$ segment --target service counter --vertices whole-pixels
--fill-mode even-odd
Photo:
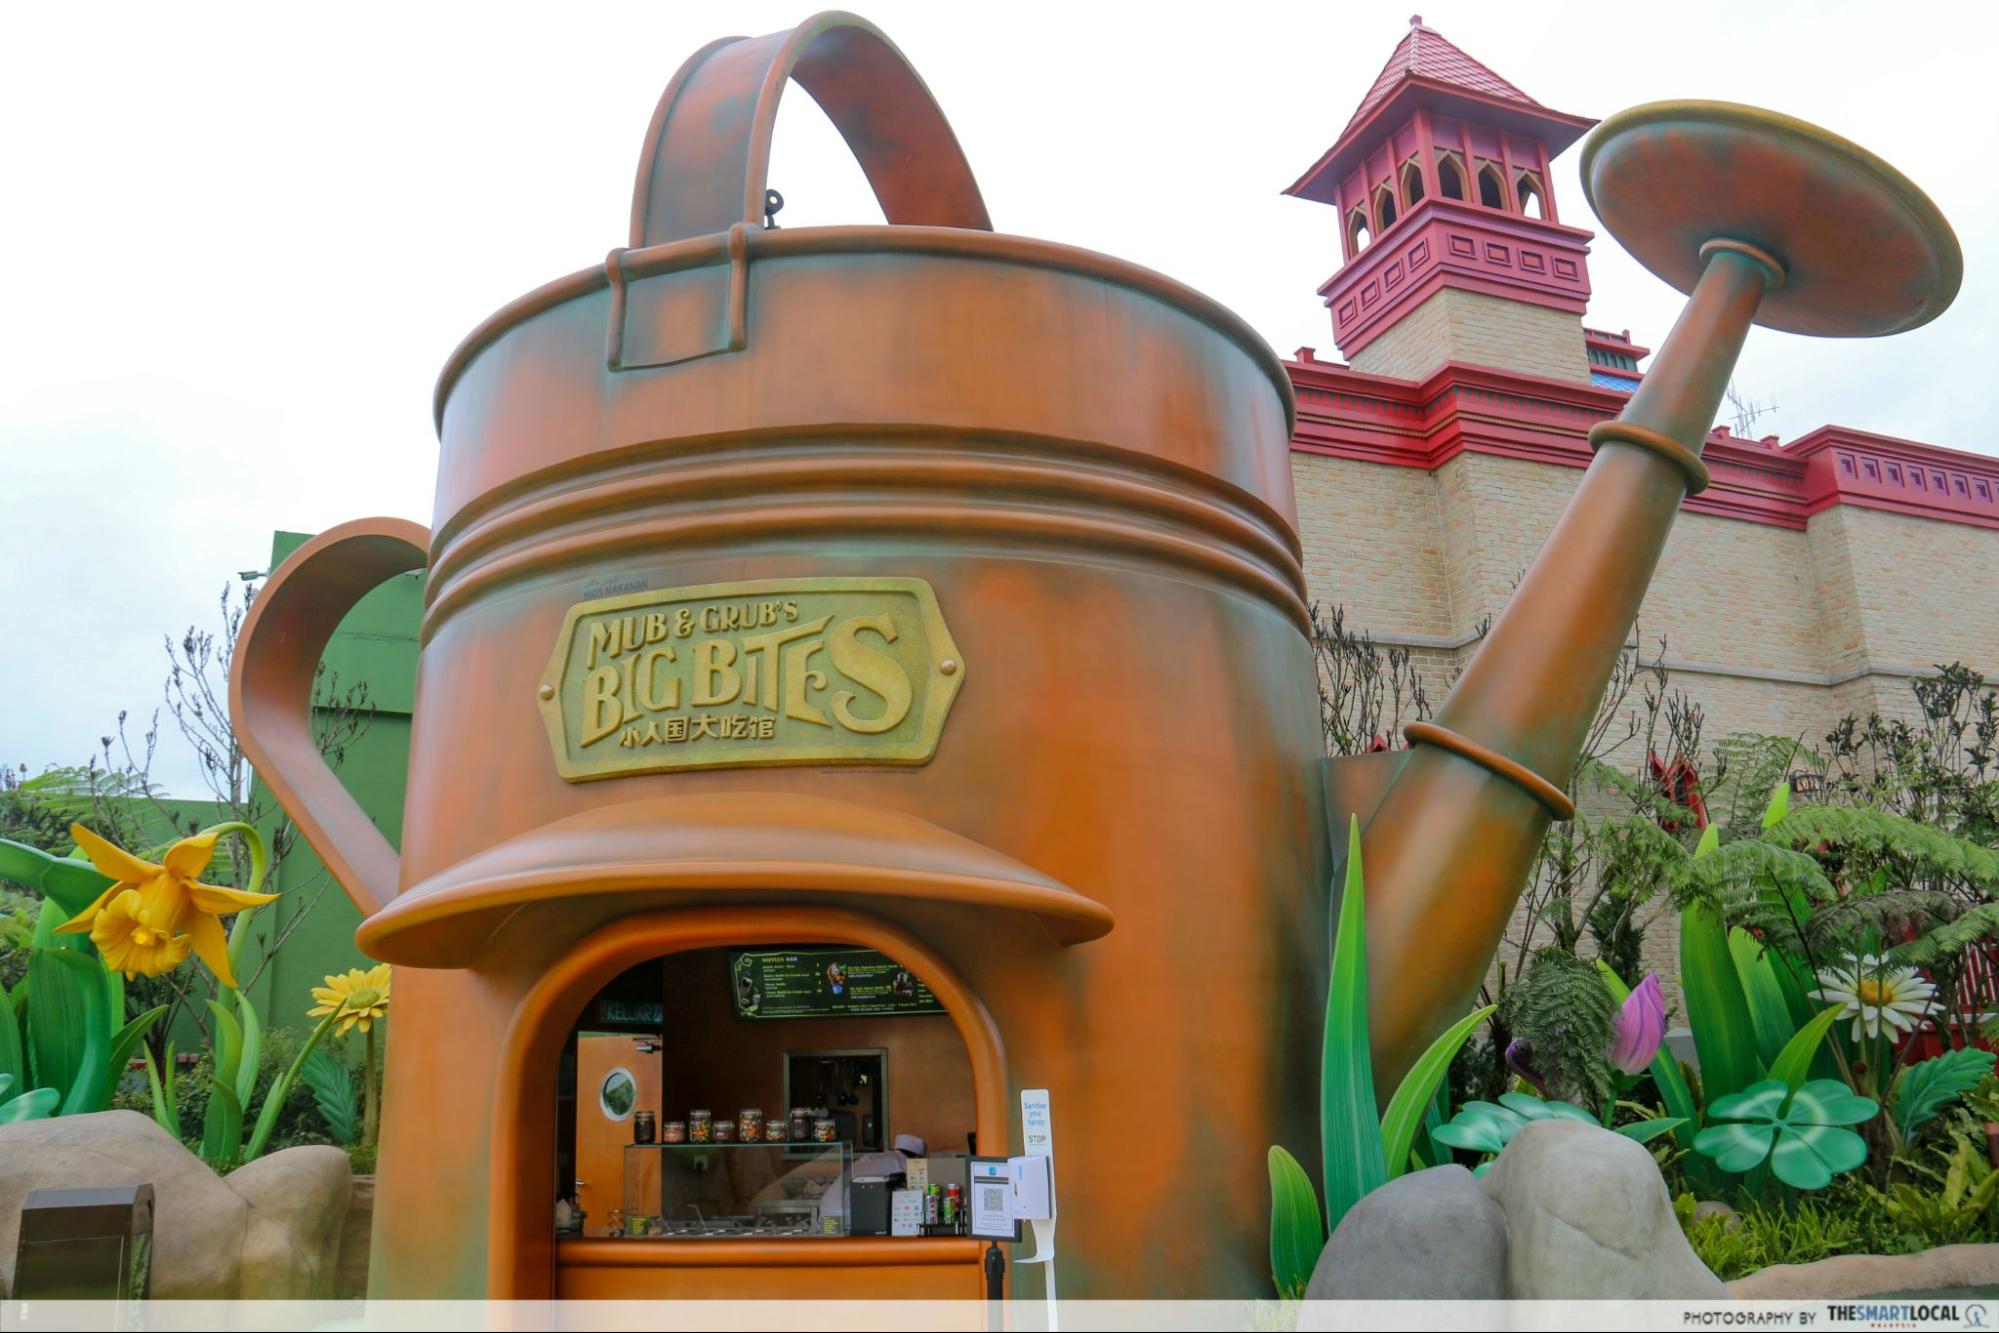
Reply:
[[[984,1243],[964,1237],[902,1237],[848,1236],[816,1238],[671,1240],[576,1238],[559,1240],[556,1247],[557,1299],[879,1299],[891,1294],[898,1299],[982,1300]]]

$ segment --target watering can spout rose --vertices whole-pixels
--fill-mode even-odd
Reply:
[[[1691,102],[1639,109],[1604,123],[1584,156],[1585,185],[1607,226],[1692,299],[1622,416],[1591,431],[1596,456],[1534,565],[1434,720],[1406,728],[1411,750],[1327,766],[1316,719],[1311,621],[1290,469],[1295,403],[1285,365],[1237,315],[1164,276],[1106,256],[995,231],[968,162],[929,90],[879,29],[834,12],[781,33],[709,43],[668,84],[642,142],[626,246],[499,309],[453,352],[438,383],[436,526],[368,518],[320,533],[275,570],[246,617],[231,677],[231,716],[258,772],[363,912],[359,947],[400,971],[381,1178],[399,1195],[377,1217],[386,1295],[434,1295],[438,1265],[466,1251],[438,1200],[483,1191],[489,1236],[451,1294],[548,1297],[558,1057],[578,1013],[622,970],[678,950],[825,943],[890,952],[938,995],[966,1051],[979,1150],[1007,1153],[1013,1088],[1048,1088],[1078,1160],[1128,1160],[1133,1170],[1064,1178],[1065,1269],[1093,1295],[1238,1293],[1264,1278],[1243,1182],[1265,1172],[1261,1143],[1311,1137],[1316,1074],[1298,1047],[1326,1003],[1328,925],[1351,815],[1361,819],[1377,1086],[1389,1088],[1435,1035],[1465,1014],[1549,821],[1570,816],[1569,773],[1682,501],[1707,483],[1699,452],[1751,319],[1823,334],[1885,333],[1930,319],[1956,290],[1956,244],[1918,191],[1847,143],[1769,113]],[[374,587],[425,575],[401,849],[394,848],[322,761],[310,727],[314,671],[341,618]],[[795,83],[822,107],[869,179],[888,225],[773,227],[764,213],[778,99]],[[436,1127],[426,1052],[448,1052],[454,1086],[488,1089],[447,1132]],[[1180,1212],[1187,1197],[1218,1201],[1195,1223],[1137,1249],[1116,1243],[1123,1217]],[[1131,1031],[1174,1034],[1145,1045],[1146,1115],[1132,1116]]]

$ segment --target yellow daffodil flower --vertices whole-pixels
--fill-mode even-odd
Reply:
[[[387,964],[380,964],[364,972],[360,968],[351,969],[343,975],[329,975],[324,978],[326,985],[312,989],[313,997],[321,1003],[308,1011],[308,1016],[318,1018],[340,1011],[339,1032],[343,1036],[358,1024],[361,1031],[367,1034],[373,1022],[386,1019],[390,999],[391,967]]]
[[[109,968],[123,973],[128,980],[138,976],[156,977],[176,967],[186,959],[191,948],[188,935],[169,935],[148,926],[141,914],[142,896],[137,890],[126,888],[97,912],[90,925],[90,937]]]
[[[190,948],[226,987],[236,988],[220,917],[273,901],[278,895],[246,892],[198,881],[212,860],[218,836],[214,830],[176,841],[158,866],[132,855],[82,826],[72,824],[71,833],[97,870],[116,881],[100,898],[60,928],[58,933],[89,933],[98,942],[97,921],[117,903],[123,903],[104,936],[121,943],[132,974],[157,977],[183,959]],[[139,929],[170,942],[166,948],[136,942]],[[108,965],[123,971],[128,969],[115,962],[99,942]],[[180,957],[171,957],[177,943]]]

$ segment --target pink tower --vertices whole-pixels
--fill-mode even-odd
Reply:
[[[1591,378],[1581,321],[1590,293],[1586,259],[1591,233],[1560,223],[1550,182],[1549,160],[1576,141],[1596,121],[1550,110],[1424,24],[1418,15],[1335,143],[1285,193],[1333,205],[1341,218],[1342,267],[1319,289],[1333,315],[1334,336],[1354,369],[1414,380],[1452,360],[1586,382]]]

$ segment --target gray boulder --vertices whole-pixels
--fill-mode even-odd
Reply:
[[[151,1296],[156,1299],[300,1299],[329,1294],[349,1197],[349,1166],[344,1152],[329,1148],[296,1148],[268,1155],[223,1179],[147,1116],[126,1110],[0,1125],[0,1287],[12,1291],[22,1206],[29,1191],[46,1188],[83,1188],[152,1183],[155,1195]]]
[[[1486,1300],[1504,1297],[1507,1266],[1507,1218],[1467,1169],[1450,1165],[1406,1174],[1366,1195],[1341,1219],[1318,1260],[1306,1293],[1308,1300],[1375,1299]]]
[[[1507,1295],[1517,1299],[1642,1299],[1728,1301],[1729,1290],[1701,1263],[1682,1233],[1658,1168],[1646,1148],[1622,1135],[1580,1122],[1550,1119],[1530,1122],[1514,1136],[1482,1181],[1483,1190],[1503,1210],[1507,1232]]]
[[[1746,1300],[1825,1301],[1884,1295],[1897,1292],[1940,1291],[1999,1285],[1999,1244],[1956,1244],[1905,1255],[1843,1255],[1804,1264],[1771,1266],[1728,1284],[1733,1297]]]
[[[232,1172],[224,1182],[252,1206],[238,1269],[238,1292],[243,1299],[325,1299],[333,1296],[343,1234],[351,1197],[351,1164],[344,1150],[321,1145],[296,1147],[261,1156]]]

